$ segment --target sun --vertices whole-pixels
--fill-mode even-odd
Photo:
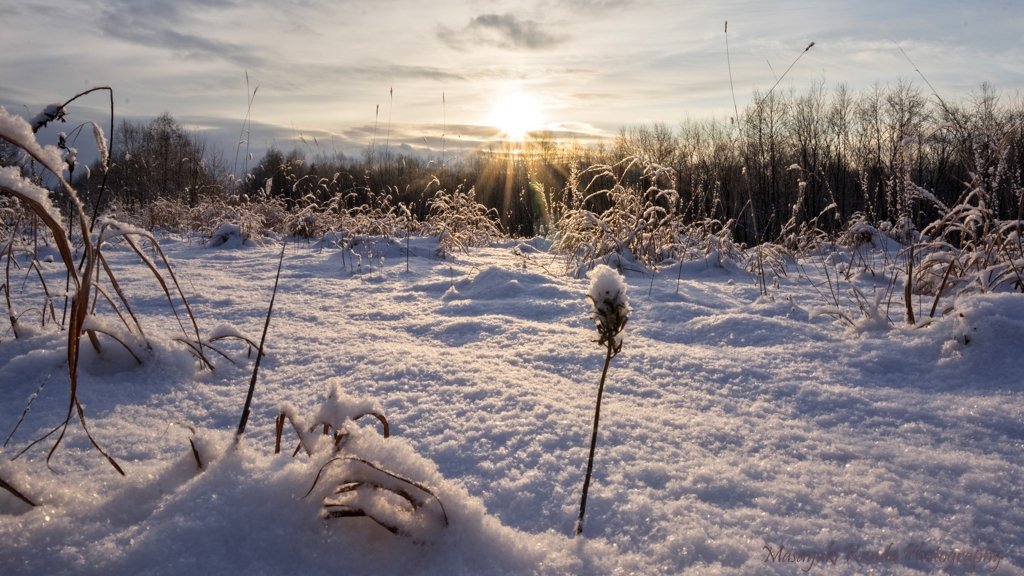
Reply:
[[[488,123],[500,129],[504,137],[513,140],[522,140],[529,132],[540,129],[543,125],[540,103],[534,98],[520,92],[510,92],[497,101],[488,118]]]

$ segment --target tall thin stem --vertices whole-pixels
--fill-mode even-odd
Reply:
[[[782,76],[778,78],[776,82],[764,97],[757,103],[756,107],[760,108],[772,93],[774,90],[798,61],[802,58],[802,56],[816,44],[812,41],[797,57],[790,66],[786,70]]]
[[[282,243],[282,249],[272,295],[268,309],[256,359],[254,364],[254,368],[243,409],[240,422],[235,437],[235,445],[237,446],[245,430],[250,413],[250,407],[254,392],[261,360],[264,355],[264,345],[270,322],[272,311],[280,277],[287,240],[286,238]]]
[[[393,106],[393,86],[389,90],[390,103],[389,108],[389,112],[387,132],[386,142],[385,161],[385,166],[389,159],[389,150],[390,132],[390,128]]]
[[[739,126],[740,118],[738,112],[738,107],[736,103],[735,94],[733,83],[733,79],[731,71],[731,60],[728,41],[728,22],[725,21],[724,31],[725,33],[727,53],[727,63],[729,75],[731,92],[734,105],[735,121],[736,125]]]
[[[575,529],[575,535],[581,535],[583,530],[583,525],[587,499],[593,468],[603,392],[607,373],[612,357],[615,355],[613,350],[614,340],[611,338],[607,344],[607,351],[598,391],[588,463],[583,486],[578,520]]]
[[[114,100],[112,88],[108,87],[110,102],[110,116],[111,120],[110,125],[110,132],[108,139],[107,161],[104,166],[103,178],[101,184],[99,192],[97,196],[89,228],[91,233],[94,229],[102,199],[106,190],[106,186],[109,173],[109,167],[113,157],[114,123]]]
[[[442,148],[441,167],[444,167],[445,146],[446,126],[446,103],[445,94],[446,93],[442,92],[443,116],[443,129],[441,139]]]

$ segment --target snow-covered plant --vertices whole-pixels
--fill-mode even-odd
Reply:
[[[975,182],[962,201],[922,231],[926,241],[920,249],[925,254],[916,275],[915,287],[918,292],[939,296],[944,290],[990,292],[1006,284],[1024,292],[1024,253],[1021,242],[1022,219],[1004,221],[996,218],[991,206],[991,200],[983,184]]]
[[[596,324],[598,339],[594,341],[605,347],[606,355],[598,390],[588,463],[583,486],[578,519],[575,528],[575,535],[582,535],[587,496],[592,473],[599,424],[601,404],[607,373],[611,359],[620,352],[623,342],[623,330],[627,322],[631,309],[628,304],[625,280],[619,273],[604,264],[595,267],[591,273],[591,281],[586,296],[592,306],[592,316]]]
[[[291,424],[299,439],[299,443],[293,452],[294,457],[301,449],[310,455],[321,450],[318,443],[322,436],[330,436],[332,444],[331,453],[336,454],[342,450],[352,430],[350,422],[358,420],[365,416],[373,416],[383,425],[383,437],[390,437],[390,427],[381,407],[375,402],[368,400],[357,400],[342,393],[334,383],[329,389],[327,397],[310,421],[303,419],[291,404],[281,403],[280,413],[276,421],[276,434],[275,453],[280,453],[280,447],[285,421]],[[322,429],[322,434],[317,431]]]
[[[687,224],[679,195],[675,188],[677,175],[673,169],[629,157],[614,165],[594,165],[582,173],[591,180],[585,191],[598,182],[610,182],[610,186],[585,196],[578,191],[573,181],[572,205],[563,209],[557,224],[552,250],[565,254],[567,271],[576,277],[602,259],[607,263],[612,255],[633,259],[650,268],[656,269],[668,258],[678,261],[714,256],[718,259],[739,257],[741,251],[732,241],[734,220],[722,221],[708,217]],[[627,184],[626,175],[638,173],[641,185]],[[593,211],[600,206],[608,206],[602,212]]]
[[[610,356],[614,356],[621,350],[622,342],[622,332],[628,319],[630,311],[626,294],[626,284],[623,276],[606,265],[599,265],[591,272],[591,281],[586,296],[592,305],[592,316],[595,321],[599,337],[597,341],[600,345],[607,345]]]
[[[76,192],[62,176],[66,168],[61,154],[57,148],[50,146],[42,147],[37,143],[34,132],[28,122],[9,113],[0,106],[0,137],[21,150],[28,157],[42,165],[53,174],[76,210],[82,230],[83,246],[86,258],[83,272],[79,274],[72,251],[68,235],[62,227],[60,215],[50,201],[49,192],[23,176],[17,167],[0,168],[0,189],[10,194],[24,203],[34,212],[52,233],[74,289],[75,297],[72,302],[70,323],[68,331],[68,367],[71,384],[71,398],[61,434],[51,452],[58,446],[76,409],[80,420],[87,433],[82,407],[77,398],[78,351],[88,312],[89,301],[93,291],[93,277],[97,267],[96,249],[91,237],[85,212]],[[97,445],[90,435],[90,440],[119,472],[124,473],[113,459]],[[95,331],[87,331],[94,346],[98,348]]]
[[[292,453],[293,458],[301,450],[318,462],[323,461],[311,487],[304,497],[314,493],[329,468],[343,468],[340,478],[334,478],[316,493],[322,500],[322,512],[325,519],[360,517],[369,518],[392,533],[413,536],[429,531],[440,523],[447,527],[448,519],[444,506],[433,490],[424,484],[390,471],[360,455],[358,438],[365,433],[353,423],[364,416],[373,416],[383,425],[383,438],[389,437],[389,425],[381,407],[375,402],[366,399],[358,400],[341,392],[336,385],[332,385],[326,398],[311,420],[303,419],[292,405],[284,403],[276,423],[275,453],[279,453],[283,429],[286,421],[291,424],[299,438],[299,444]]]
[[[757,285],[761,294],[767,297],[769,283],[773,282],[777,286],[780,278],[787,277],[787,262],[793,259],[792,253],[783,245],[766,242],[754,247],[747,251],[747,260],[746,269]]]
[[[504,237],[496,221],[497,214],[495,210],[489,210],[477,201],[474,187],[464,192],[461,185],[450,193],[444,190],[438,191],[428,203],[429,211],[427,222],[428,233],[438,237],[441,257],[456,251],[467,252],[470,247],[485,246]]]
[[[1024,188],[1019,171],[1012,170],[1008,158],[1010,151],[1006,144],[1015,128],[1000,139],[994,133],[986,147],[975,145],[975,169],[960,200],[948,209],[930,191],[909,183],[914,197],[931,202],[940,217],[921,230],[916,249],[920,258],[917,268],[909,271],[912,279],[907,288],[908,297],[912,287],[915,293],[935,296],[928,317],[933,317],[943,293],[989,292],[1005,287],[1024,292],[1024,247],[1021,237],[1024,226]],[[999,190],[1009,187],[1017,203],[1017,218],[1004,220],[998,217]]]
[[[153,274],[167,298],[184,334],[186,344],[205,365],[212,366],[204,355],[205,343],[201,340],[195,319],[167,259],[152,234],[145,230],[105,219],[96,235],[77,192],[64,177],[65,172],[70,173],[70,166],[56,147],[38,145],[32,125],[22,118],[10,114],[0,106],[0,138],[20,150],[26,158],[44,167],[53,175],[59,187],[56,192],[66,199],[80,228],[83,256],[80,263],[74,255],[69,231],[63,228],[61,215],[49,198],[53,192],[24,176],[20,167],[0,167],[0,190],[9,194],[25,205],[50,233],[67,273],[71,296],[67,319],[67,361],[70,386],[70,397],[66,418],[58,427],[60,433],[47,457],[47,462],[62,441],[72,418],[77,417],[90,441],[119,473],[124,474],[119,465],[93,438],[86,424],[84,410],[78,398],[79,353],[83,334],[97,351],[101,349],[98,335],[103,334],[117,341],[139,360],[129,343],[131,339],[148,346],[145,335],[112,271],[103,256],[102,249],[105,242],[121,241],[133,249]],[[124,330],[97,315],[97,304],[101,299],[106,301],[122,322]],[[36,128],[52,120],[64,120],[61,108],[52,108],[35,119]],[[170,288],[162,273],[140,246],[145,241],[160,260],[174,288]],[[172,292],[181,300],[186,310],[194,341],[175,307]],[[97,143],[101,145],[105,141],[98,126],[93,125]]]
[[[587,169],[583,174],[591,179],[587,189],[599,181],[611,179],[611,186],[576,199],[576,206],[566,210],[556,226],[557,233],[552,249],[564,253],[568,270],[579,274],[582,270],[590,268],[594,262],[611,254],[630,255],[646,265],[655,265],[663,259],[662,249],[674,244],[672,231],[682,219],[676,210],[679,202],[678,195],[671,185],[663,189],[661,185],[674,180],[674,171],[651,164],[641,167],[642,179],[651,185],[644,191],[623,183],[626,173],[639,165],[639,158],[629,157],[614,165],[596,165]],[[609,207],[600,213],[591,211],[602,199]]]

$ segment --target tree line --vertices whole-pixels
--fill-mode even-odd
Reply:
[[[344,201],[350,208],[389,195],[393,206],[402,202],[421,217],[427,213],[427,202],[437,191],[474,187],[478,201],[496,210],[504,230],[525,237],[550,232],[564,209],[583,207],[599,212],[608,208],[608,195],[593,193],[619,184],[643,195],[650,185],[650,166],[662,167],[659,185],[679,191],[678,209],[692,219],[734,220],[736,240],[750,245],[775,239],[790,219],[811,222],[830,232],[856,218],[920,229],[946,206],[956,205],[970,186],[985,185],[1000,219],[1020,218],[1024,149],[1021,130],[1024,114],[1021,100],[1003,97],[987,84],[958,101],[943,100],[906,80],[856,91],[842,84],[831,87],[817,81],[804,91],[756,92],[737,118],[689,118],[673,126],[663,123],[623,127],[611,141],[593,146],[557,140],[545,133],[533,133],[525,142],[504,142],[445,159],[390,153],[368,147],[360,157],[322,153],[307,146],[286,152],[272,147],[245,176],[234,177],[222,151],[208,145],[201,133],[187,131],[167,113],[147,122],[121,121],[116,130],[104,204],[129,212],[144,209],[160,198],[190,207],[215,199],[250,203],[276,197],[290,208]],[[96,168],[75,181],[87,197],[96,198],[101,180]]]

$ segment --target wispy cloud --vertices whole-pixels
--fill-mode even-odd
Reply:
[[[589,12],[613,10],[630,7],[636,4],[636,0],[554,0],[554,4],[564,6],[576,10],[584,10]]]
[[[134,1],[121,0],[111,2],[101,9],[100,30],[109,37],[148,47],[168,49],[189,58],[204,60],[221,59],[244,66],[260,65],[264,60],[253,53],[251,49],[233,43],[204,36],[191,32],[182,32],[194,28],[194,14],[201,9],[224,10],[239,7],[238,3],[233,0],[214,0],[201,2],[197,0],[154,0]]]
[[[427,66],[415,66],[381,62],[370,65],[345,65],[331,66],[311,65],[309,72],[318,72],[320,78],[337,79],[341,80],[345,79],[363,81],[425,80],[432,80],[441,82],[466,80],[465,75],[459,71]]]
[[[264,59],[252,53],[250,49],[234,44],[191,34],[182,33],[168,28],[156,27],[145,29],[130,29],[116,24],[104,25],[103,29],[109,36],[144,46],[169,49],[188,58],[204,60],[221,59],[244,66],[255,66],[264,63]]]
[[[0,104],[15,102],[24,101],[29,97],[31,93],[16,86],[7,86],[0,84]]]
[[[542,50],[554,47],[568,40],[568,35],[557,35],[548,31],[546,26],[533,20],[523,20],[511,13],[499,14],[490,13],[477,16],[461,29],[455,30],[441,25],[437,32],[437,37],[448,46],[457,50],[465,50],[475,45],[484,44],[507,50]]]

